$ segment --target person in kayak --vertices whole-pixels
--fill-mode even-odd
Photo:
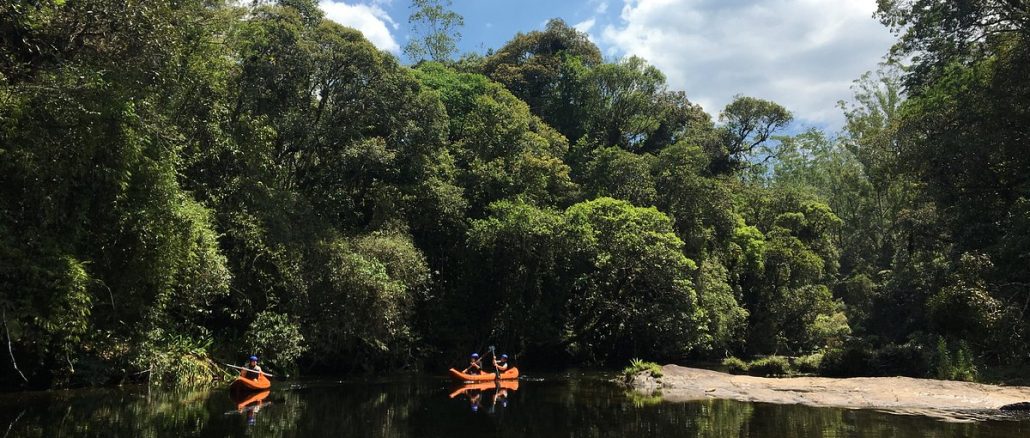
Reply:
[[[499,356],[494,356],[493,360],[493,364],[495,369],[498,376],[508,370],[510,367],[508,363],[508,357],[506,354],[502,354]]]
[[[248,369],[243,372],[243,376],[249,379],[257,379],[262,370],[258,363],[258,357],[254,355],[249,357],[249,362],[247,366],[244,367]]]
[[[470,357],[470,365],[462,372],[467,374],[477,375],[482,373],[482,367],[480,361],[480,357],[478,353],[472,353]]]

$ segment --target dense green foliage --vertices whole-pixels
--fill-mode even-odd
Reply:
[[[427,27],[411,53],[429,61],[407,68],[351,30],[324,19],[314,0],[272,2],[43,0],[0,5],[0,307],[7,351],[2,383],[46,386],[137,379],[196,382],[212,372],[212,363],[260,353],[274,370],[368,371],[441,365],[493,343],[526,362],[620,364],[633,357],[670,361],[784,354],[808,357],[796,366],[831,374],[901,374],[971,379],[985,366],[1020,365],[1029,352],[1030,246],[1030,85],[1024,77],[1030,58],[1026,12],[1007,2],[977,2],[969,12],[938,1],[881,2],[880,18],[903,33],[894,55],[915,60],[911,69],[889,65],[856,81],[854,100],[842,104],[847,124],[838,136],[814,130],[784,136],[794,116],[776,103],[740,95],[714,118],[669,87],[662,72],[637,57],[607,63],[587,37],[559,20],[513,39],[494,53],[451,61],[458,17],[436,2],[417,2],[413,22]],[[783,360],[735,367],[777,374]],[[967,17],[996,14],[1005,19],[988,23]]]

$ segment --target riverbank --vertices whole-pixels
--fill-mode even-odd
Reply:
[[[1030,387],[989,385],[964,382],[909,378],[905,377],[835,378],[810,377],[774,378],[734,375],[708,370],[669,365],[661,367],[662,377],[654,378],[644,372],[629,379],[630,386],[644,392],[660,391],[664,399],[671,401],[687,401],[709,399],[727,399],[749,402],[808,405],[806,406],[873,409],[905,414],[927,415],[950,420],[970,420],[970,413],[996,411],[1004,406],[1030,401]]]

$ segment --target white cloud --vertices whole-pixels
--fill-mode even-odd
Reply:
[[[596,7],[594,12],[598,15],[602,15],[606,13],[609,5],[607,1],[601,1]]]
[[[738,93],[773,100],[785,106],[805,121],[840,126],[842,117],[835,103],[850,96],[850,83],[865,71],[874,69],[894,40],[890,32],[871,16],[876,8],[875,0],[624,0],[620,23],[604,27],[602,42],[618,49],[618,53],[643,57],[667,74],[671,87],[685,90],[692,99],[714,115]]]
[[[389,28],[397,29],[399,25],[378,5],[383,4],[389,4],[389,0],[375,0],[370,4],[349,4],[341,1],[325,0],[320,0],[319,6],[325,13],[327,18],[338,23],[358,30],[379,49],[399,54],[400,48]]]
[[[591,18],[586,20],[579,23],[572,25],[575,29],[581,32],[589,34],[591,29],[595,26],[596,22],[596,18]]]

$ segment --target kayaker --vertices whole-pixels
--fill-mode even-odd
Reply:
[[[506,354],[502,354],[498,357],[496,355],[493,359],[493,364],[496,371],[498,375],[508,370],[510,367],[508,363],[508,357]]]
[[[482,368],[480,362],[480,357],[478,353],[472,353],[470,357],[470,364],[463,372],[468,374],[477,375],[482,373]]]
[[[247,366],[246,365],[247,371],[243,371],[244,377],[250,379],[257,379],[262,370],[258,363],[258,357],[254,355],[249,357],[249,362]]]

